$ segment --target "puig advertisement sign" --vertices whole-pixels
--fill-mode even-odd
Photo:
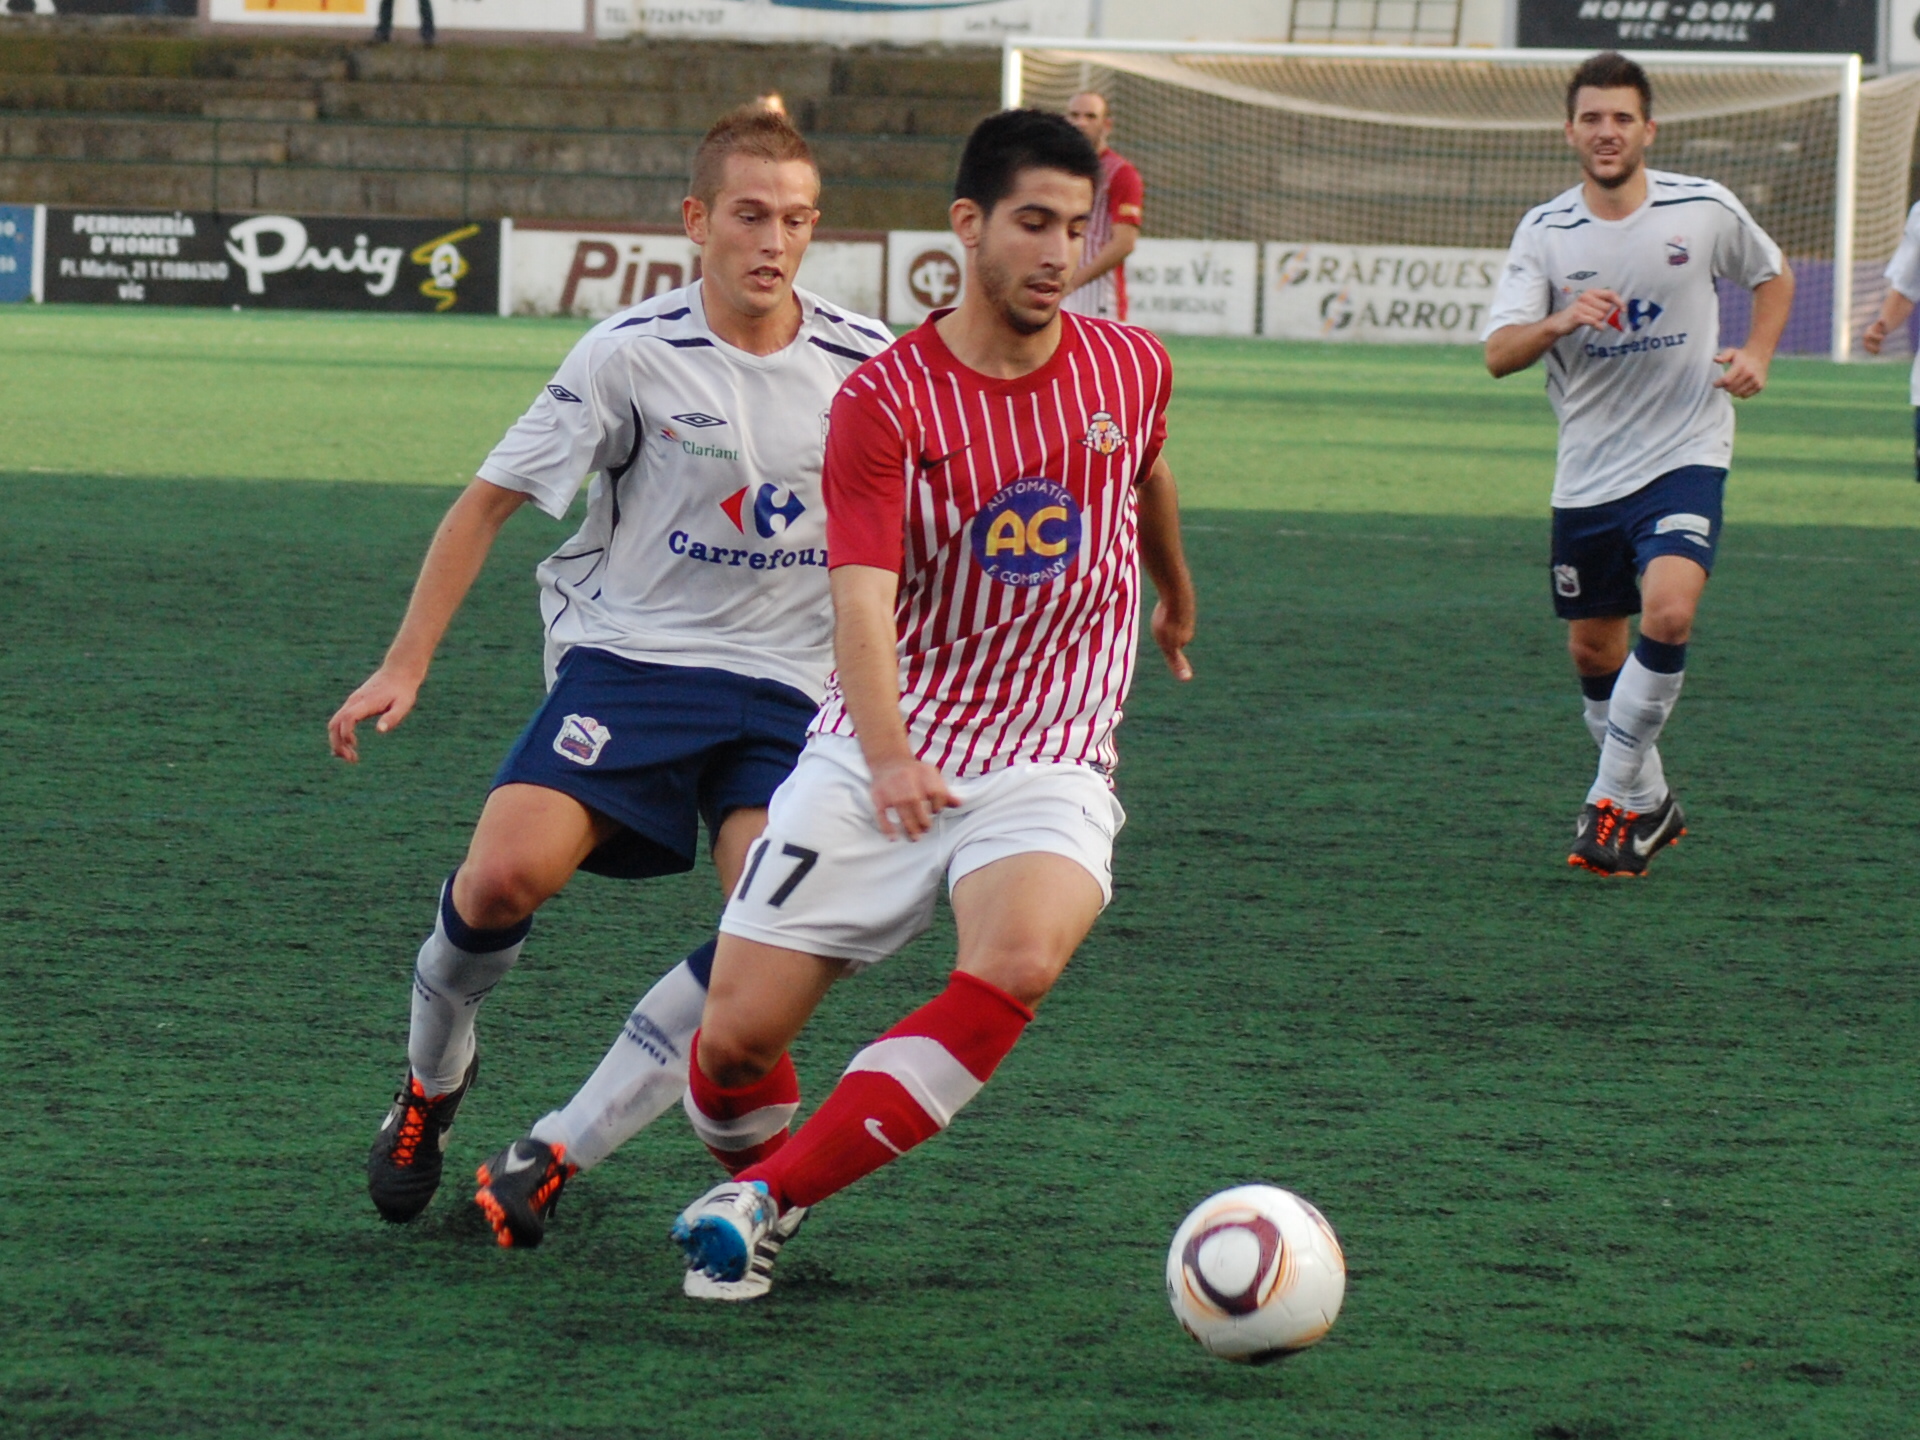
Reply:
[[[499,263],[498,227],[491,223],[368,218],[221,215],[202,212],[144,212],[50,208],[47,213],[45,299],[63,302],[490,313],[497,307]]]
[[[1268,243],[1262,333],[1273,338],[1384,343],[1476,343],[1507,256],[1504,250],[1433,247],[1387,247]]]
[[[1879,34],[1877,0],[1518,0],[1518,43],[1525,48],[1739,50],[1808,53],[1859,53],[1869,64],[1877,61]]]

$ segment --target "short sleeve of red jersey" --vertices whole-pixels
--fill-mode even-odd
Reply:
[[[1122,163],[1108,178],[1108,193],[1111,218],[1114,223],[1139,227],[1143,222],[1144,185],[1138,170],[1130,163]]]
[[[857,564],[899,573],[904,557],[903,525],[906,500],[906,443],[897,422],[873,385],[857,372],[838,393],[831,408],[829,430],[821,481],[826,504],[829,566]]]
[[[1164,447],[1167,433],[1167,411],[1171,397],[1173,370],[1170,358],[1156,340],[1152,340],[1152,347],[1160,362],[1159,384],[1152,397],[1153,416],[1142,462],[1136,475],[1136,483],[1145,480]]]

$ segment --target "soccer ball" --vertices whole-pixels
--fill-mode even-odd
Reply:
[[[1264,1185],[1245,1185],[1222,1191],[1197,1206],[1176,1231],[1168,1255],[1166,1275],[1171,1306],[1180,1323],[1205,1349],[1231,1361],[1260,1364],[1311,1346],[1326,1334],[1340,1311],[1347,1274],[1342,1249],[1330,1225],[1313,1205],[1286,1190]]]

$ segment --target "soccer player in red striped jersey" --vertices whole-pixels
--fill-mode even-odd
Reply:
[[[1159,592],[1151,630],[1175,676],[1186,681],[1196,602],[1180,545],[1175,483],[1161,455],[1172,372],[1166,352],[1146,331],[1060,311],[1081,254],[1100,164],[1087,140],[1058,115],[1010,110],[981,122],[963,153],[950,219],[968,254],[962,298],[851,375],[834,401],[824,471],[837,669],[799,765],[773,798],[768,826],[727,906],[685,1104],[698,1133],[736,1176],[687,1208],[673,1229],[691,1268],[717,1281],[767,1280],[773,1255],[811,1206],[945,1128],[1010,1050],[1111,896],[1111,846],[1125,815],[1111,793],[1115,733],[1132,677],[1143,563]],[[837,979],[887,958],[928,926],[943,875],[958,927],[958,961],[945,989],[856,1055],[838,1085],[797,1134],[786,1133],[800,1096],[788,1046]]]

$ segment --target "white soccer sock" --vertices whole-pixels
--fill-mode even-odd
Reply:
[[[435,927],[421,947],[414,968],[408,1054],[411,1070],[429,1096],[447,1093],[459,1087],[475,1050],[474,1023],[480,1005],[517,959],[531,924],[531,919],[501,930],[479,930],[464,923],[453,906],[451,876],[444,886]]]
[[[680,1100],[686,1086],[692,1040],[700,1023],[708,990],[685,960],[656,982],[635,1007],[620,1034],[593,1073],[564,1107],[543,1117],[531,1128],[532,1139],[565,1148],[567,1161],[584,1171],[593,1167]]]
[[[1685,671],[1677,667],[1670,671],[1652,670],[1642,661],[1641,651],[1651,648],[1645,640],[1624,666],[1609,703],[1607,733],[1588,803],[1610,798],[1625,809],[1646,813],[1666,798],[1665,772],[1656,755],[1656,742],[1679,696]],[[1659,646],[1659,650],[1684,657],[1684,646]]]
[[[1667,794],[1663,763],[1657,745],[1648,745],[1645,751],[1635,783],[1636,800],[1650,798],[1645,805],[1626,801],[1628,807],[1642,813],[1659,804]],[[1597,748],[1604,748],[1610,699],[1583,698],[1584,720]]]
[[[1604,748],[1608,713],[1610,698],[1596,698],[1589,696],[1583,696],[1583,718],[1597,748]]]

